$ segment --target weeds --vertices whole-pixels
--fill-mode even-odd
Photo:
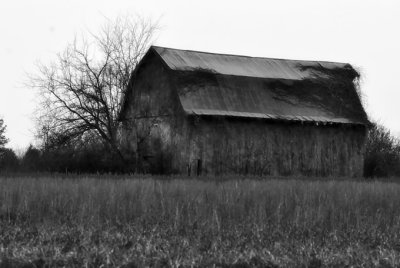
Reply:
[[[400,264],[400,185],[395,183],[322,180],[278,179],[259,180],[249,179],[222,180],[224,181],[142,177],[128,178],[60,178],[48,176],[39,178],[0,178],[0,252],[3,262],[35,262],[53,266],[99,266],[112,267],[124,265],[159,267],[228,267],[234,265],[238,267],[281,267],[374,266],[393,267]]]

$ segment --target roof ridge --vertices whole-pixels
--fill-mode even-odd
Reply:
[[[347,64],[351,66],[351,63],[320,60],[310,60],[290,59],[281,58],[263,57],[257,57],[245,55],[232,54],[201,51],[194,50],[180,49],[175,48],[167,47],[153,45],[149,48],[158,48],[172,50],[187,52],[201,53],[205,54],[216,55],[226,56],[239,57],[257,59],[263,59],[276,60],[283,61],[304,62],[323,63],[342,64],[347,65]]]

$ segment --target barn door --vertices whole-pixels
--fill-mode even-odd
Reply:
[[[197,176],[200,176],[202,172],[202,161],[203,160],[199,159],[197,161]]]

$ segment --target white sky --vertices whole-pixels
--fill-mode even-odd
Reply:
[[[3,116],[8,127],[7,135],[10,139],[9,146],[15,149],[23,149],[33,141],[34,125],[32,115],[36,104],[34,91],[24,86],[26,74],[35,71],[35,61],[47,62],[73,39],[75,34],[89,29],[93,31],[104,23],[105,17],[114,18],[119,14],[134,13],[160,21],[161,31],[155,44],[168,47],[252,56],[348,62],[361,69],[364,78],[362,89],[368,99],[366,109],[373,119],[378,120],[392,130],[395,134],[400,134],[400,120],[396,119],[400,112],[400,69],[397,64],[400,60],[400,0],[292,0],[236,1],[198,0],[194,1],[118,0],[103,1],[95,0],[2,0],[0,7],[0,116]]]

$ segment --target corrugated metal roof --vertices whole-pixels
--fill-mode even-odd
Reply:
[[[333,123],[354,124],[364,124],[364,123],[357,121],[350,120],[346,118],[338,118],[330,117],[330,118],[318,116],[310,116],[288,115],[278,115],[259,113],[238,112],[230,111],[225,111],[202,109],[192,109],[190,110],[184,110],[189,114],[197,115],[201,115],[216,116],[214,115],[222,116],[226,116],[248,118],[252,118],[269,119],[291,121],[300,121],[304,122],[306,121],[310,122],[323,123]]]
[[[309,61],[278,59],[218,54],[203,52],[173,49],[153,46],[152,48],[160,55],[169,68],[173,70],[187,71],[196,70],[207,70],[211,72],[226,75],[245,76],[259,78],[281,79],[294,80],[301,80],[310,75],[309,71],[305,70],[301,70],[300,66],[320,66],[327,68],[343,67],[347,65],[344,63]]]
[[[355,90],[351,92],[328,92],[326,88],[305,88],[297,87],[300,82],[294,83],[287,81],[277,85],[271,84],[270,80],[248,77],[231,76],[212,74],[207,75],[182,73],[176,72],[174,80],[183,109],[189,114],[246,117],[316,122],[348,123],[357,124],[368,124],[366,116]],[[188,80],[184,77],[189,74]]]

